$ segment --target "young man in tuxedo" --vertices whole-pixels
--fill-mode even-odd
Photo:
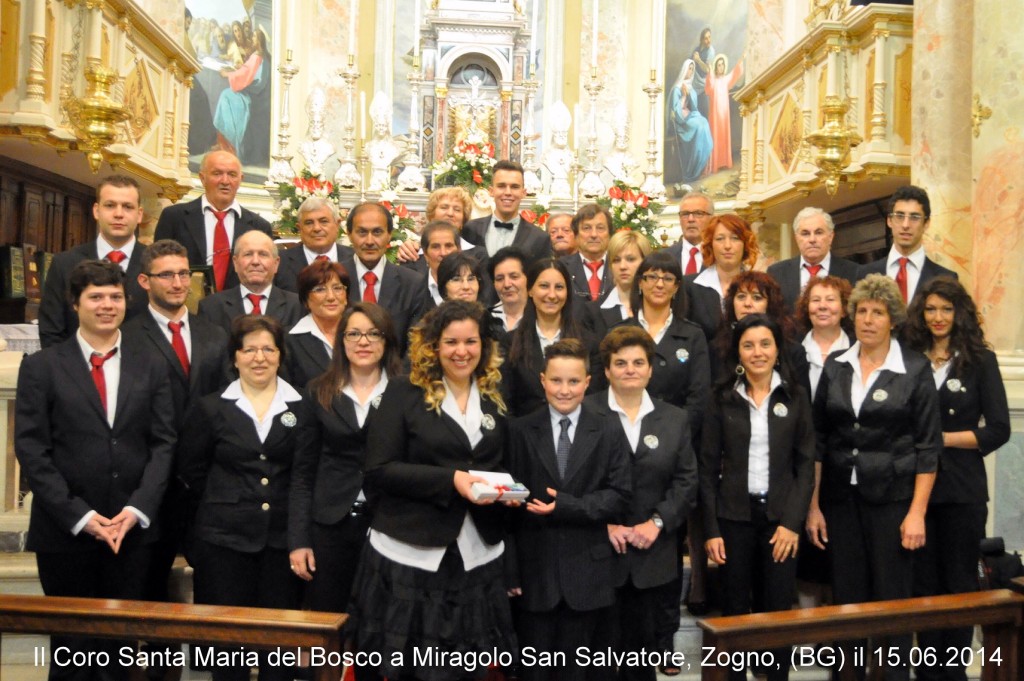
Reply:
[[[507,160],[500,160],[494,165],[490,192],[495,204],[494,213],[489,216],[468,221],[463,227],[462,236],[475,245],[484,247],[488,256],[492,255],[502,248],[514,245],[524,251],[532,262],[552,255],[552,246],[548,234],[520,216],[520,205],[526,194],[523,169],[520,164]]]
[[[352,256],[352,248],[338,243],[340,228],[339,217],[334,203],[320,197],[312,196],[303,201],[298,210],[298,227],[301,244],[286,249],[281,253],[279,266],[274,278],[274,286],[298,294],[297,280],[299,273],[307,266],[318,260],[325,259],[335,263]]]
[[[18,377],[14,444],[33,496],[26,550],[35,551],[40,581],[45,595],[99,598],[142,599],[153,545],[159,535],[157,519],[171,468],[175,438],[171,392],[165,368],[156,357],[124,341],[120,328],[125,314],[125,277],[119,266],[109,261],[90,260],[79,263],[69,275],[69,297],[78,317],[78,331],[68,340],[24,358]],[[63,667],[50,663],[49,678],[82,681],[125,679],[129,670],[114,663],[106,667]],[[70,651],[106,651],[114,661],[122,641],[52,637],[51,652],[65,645]]]
[[[576,663],[576,649],[594,646],[596,629],[614,601],[613,548],[608,538],[607,523],[623,522],[629,508],[632,484],[627,443],[621,427],[615,420],[602,418],[582,402],[590,380],[587,349],[578,339],[565,339],[548,346],[542,380],[548,405],[512,423],[509,456],[509,471],[531,491],[531,498],[519,515],[511,552],[513,592],[519,594],[518,634],[523,651],[522,679],[533,680],[584,680],[595,672]],[[527,653],[563,653],[562,665],[542,666],[530,663]]]

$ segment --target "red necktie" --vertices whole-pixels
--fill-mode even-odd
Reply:
[[[601,279],[598,275],[598,270],[603,266],[603,260],[601,261],[586,261],[584,264],[591,272],[588,282],[591,300],[599,300],[601,289]]]
[[[263,314],[261,308],[261,302],[264,296],[260,294],[255,294],[251,293],[246,296],[252,304],[252,310],[251,314],[258,315]]]
[[[814,265],[806,264],[805,263],[805,267],[809,273],[811,278],[817,277],[819,273],[823,268],[823,266],[819,264]]]
[[[119,250],[114,250],[105,255],[106,259],[116,264],[119,264],[127,258],[126,254]]]
[[[228,237],[225,224],[225,218],[229,212],[228,210],[220,211],[210,208],[217,220],[214,233],[213,254],[213,268],[217,292],[223,290],[225,285],[231,257]]]
[[[895,278],[895,280],[905,303],[907,302],[908,294],[908,287],[907,264],[909,259],[905,257],[901,257],[899,260],[899,269]]]
[[[368,271],[363,276],[363,280],[365,283],[365,290],[362,297],[362,301],[366,302],[377,303],[375,288],[377,280],[377,276],[373,271]]]
[[[329,257],[325,255],[318,255],[314,258],[314,262],[329,261]]]
[[[183,322],[167,322],[172,335],[171,341],[172,347],[180,362],[186,376],[189,377],[190,367],[190,363],[187,351],[181,331],[183,326]]]
[[[686,275],[697,274],[697,268],[696,255],[699,249],[696,247],[691,247],[689,251],[689,258],[684,273]]]
[[[92,353],[90,357],[91,373],[93,381],[98,391],[104,413],[107,413],[107,401],[105,376],[103,366],[105,362],[109,359],[118,351],[116,347],[106,354]]]

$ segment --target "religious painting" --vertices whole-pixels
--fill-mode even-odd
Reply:
[[[203,155],[211,150],[228,150],[237,155],[242,165],[245,182],[259,184],[265,181],[270,160],[272,100],[274,74],[271,38],[273,31],[273,0],[186,0],[186,48],[193,51],[202,68],[195,78],[190,94],[189,169],[197,173]]]
[[[723,0],[666,0],[665,117],[664,180],[670,196],[678,197],[690,188],[701,190],[717,198],[733,197],[738,192],[742,141],[742,121],[734,94],[744,83],[744,60],[746,45],[747,5]]]

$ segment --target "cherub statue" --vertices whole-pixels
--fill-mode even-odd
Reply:
[[[623,101],[615,107],[613,123],[614,149],[604,160],[604,170],[609,173],[613,181],[620,181],[632,186],[639,183],[639,179],[635,175],[639,165],[629,151],[629,140],[631,121],[627,106]]]
[[[574,160],[573,152],[568,148],[568,131],[572,121],[570,112],[564,103],[559,101],[552,107],[551,118],[551,147],[545,150],[542,159],[543,172],[548,182],[548,193],[552,198],[561,199],[567,199],[572,198],[569,176]]]
[[[371,103],[369,112],[373,127],[373,138],[365,145],[371,169],[371,173],[368,191],[383,191],[391,188],[391,166],[403,155],[403,150],[396,145],[390,136],[392,109],[390,98],[384,92],[378,92]]]
[[[323,175],[326,162],[334,155],[335,150],[332,144],[323,138],[324,128],[324,115],[326,111],[326,94],[321,88],[317,87],[311,91],[306,104],[306,111],[309,118],[309,123],[306,140],[300,145],[299,151],[304,160],[306,168],[313,174],[319,176]]]

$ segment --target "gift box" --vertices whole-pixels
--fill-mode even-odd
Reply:
[[[473,475],[485,478],[488,482],[474,482],[471,487],[471,493],[474,501],[486,500],[509,501],[526,501],[529,496],[529,491],[522,483],[516,482],[512,476],[507,473],[480,471],[468,471]]]

